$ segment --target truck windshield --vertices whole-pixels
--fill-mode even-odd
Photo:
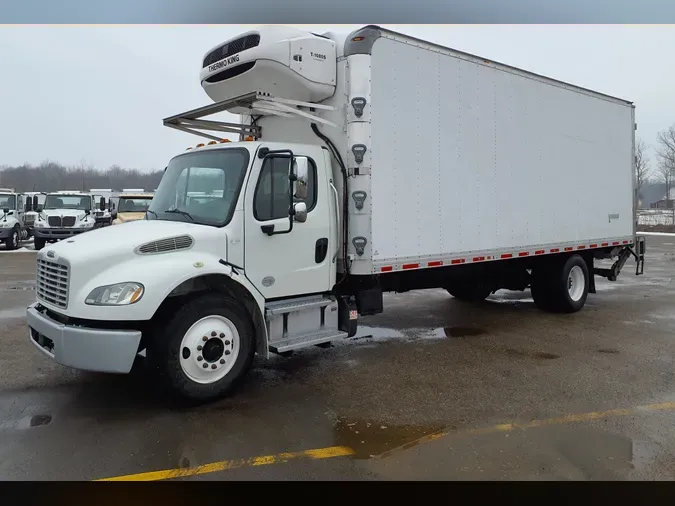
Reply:
[[[73,195],[48,195],[45,200],[44,209],[69,209],[84,210],[88,211],[91,210],[91,201],[90,197]]]
[[[185,221],[218,227],[227,225],[232,217],[241,186],[248,167],[249,159],[249,151],[242,148],[225,148],[181,155],[171,160],[156,192],[148,211],[147,218],[174,221]]]
[[[16,210],[16,195],[10,195],[6,194],[4,195],[0,194],[0,212],[7,208],[11,210]]]
[[[148,208],[152,200],[150,197],[146,198],[130,197],[126,197],[122,196],[119,201],[118,212],[124,213],[125,212],[145,212]]]

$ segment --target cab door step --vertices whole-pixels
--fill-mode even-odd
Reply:
[[[316,295],[271,302],[266,304],[265,315],[269,341],[269,350],[274,353],[282,353],[310,346],[327,343],[336,340],[345,338],[348,334],[339,330],[338,323],[338,302],[336,298],[328,295]]]

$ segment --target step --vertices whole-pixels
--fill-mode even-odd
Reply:
[[[267,303],[265,307],[267,315],[272,315],[285,314],[296,311],[303,311],[308,309],[317,308],[328,306],[333,301],[329,298],[320,295],[318,296],[305,297],[289,300],[285,300]]]
[[[275,353],[281,353],[306,347],[321,344],[332,341],[346,338],[349,334],[333,329],[325,330],[304,335],[294,337],[280,341],[269,343],[269,350]]]

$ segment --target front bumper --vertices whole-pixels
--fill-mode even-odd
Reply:
[[[41,238],[49,240],[54,240],[66,238],[74,236],[93,229],[93,227],[89,228],[34,228],[34,237]]]
[[[11,233],[14,230],[11,228],[0,228],[0,240],[8,239],[10,237]]]
[[[137,354],[142,332],[133,330],[107,330],[68,325],[63,324],[51,318],[46,314],[38,309],[39,304],[35,303],[27,307],[26,314],[31,342],[43,353],[60,364],[78,369],[99,372],[126,374],[130,372]]]

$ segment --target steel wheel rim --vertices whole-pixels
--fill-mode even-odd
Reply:
[[[232,369],[240,352],[240,338],[237,328],[231,320],[219,315],[212,315],[203,318],[194,323],[187,331],[181,341],[180,349],[178,350],[181,369],[186,376],[193,381],[200,384],[212,384],[224,378]]]
[[[572,267],[568,276],[568,281],[567,285],[568,293],[571,299],[575,302],[579,301],[584,293],[585,285],[585,277],[583,271],[581,267],[577,265]]]
[[[13,247],[18,248],[19,244],[19,235],[17,231],[15,230],[13,233]]]

